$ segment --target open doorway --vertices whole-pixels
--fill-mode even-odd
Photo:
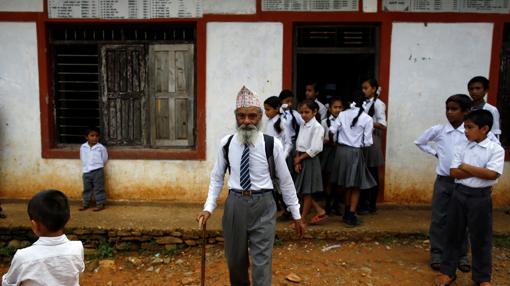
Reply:
[[[342,96],[352,93],[355,89],[359,89],[362,81],[371,77],[378,78],[378,45],[379,29],[377,25],[357,25],[296,25],[295,30],[294,61],[294,89],[298,101],[304,100],[305,83],[312,81],[317,82],[320,90],[319,100],[326,104],[331,96]]]

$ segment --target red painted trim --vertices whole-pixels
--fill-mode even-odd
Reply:
[[[293,86],[293,53],[294,31],[294,27],[292,21],[283,21],[283,45],[282,74],[282,89],[288,89],[292,90]]]
[[[504,22],[500,21],[494,23],[492,45],[491,58],[489,74],[489,78],[490,82],[487,100],[490,104],[495,105],[497,101],[497,97],[499,86],[499,82],[501,54],[503,43]]]
[[[4,21],[9,22],[7,21],[18,22],[34,21],[38,20],[43,13],[37,12],[0,12],[0,22]]]
[[[196,62],[197,60],[196,77],[197,82],[196,86],[197,90],[196,92],[197,96],[196,101],[197,108],[196,119],[197,132],[196,133],[197,146],[196,159],[205,160],[206,158],[206,109],[207,111],[206,102],[206,37],[206,21],[199,21],[196,26],[197,35],[196,48]]]

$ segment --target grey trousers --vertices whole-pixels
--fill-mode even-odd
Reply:
[[[430,264],[441,263],[441,258],[446,247],[446,229],[448,206],[449,203],[455,188],[455,183],[452,177],[441,176],[437,175],[434,187],[434,191],[432,201],[432,211],[431,222],[429,230],[430,244],[431,244],[430,253]],[[459,264],[469,264],[467,253],[468,246],[467,231],[460,246],[460,251]]]
[[[441,272],[454,277],[460,252],[460,245],[465,236],[466,225],[468,227],[471,245],[472,259],[472,280],[478,283],[491,281],[492,263],[492,206],[491,187],[485,188],[470,188],[461,184],[457,184],[449,204],[447,218],[447,242],[441,265]]]
[[[87,173],[83,173],[83,184],[84,186],[82,195],[83,199],[83,206],[87,206],[88,208],[93,192],[95,196],[96,204],[104,204],[106,201],[106,194],[104,188],[104,172],[103,168],[100,168]]]
[[[271,191],[263,194],[244,197],[231,191],[226,201],[222,220],[224,239],[225,256],[227,261],[229,272],[231,285],[250,285],[250,281],[248,271],[250,265],[249,256],[251,256],[252,264],[252,281],[254,286],[270,286],[272,283],[272,252],[275,234],[276,216],[276,205]]]

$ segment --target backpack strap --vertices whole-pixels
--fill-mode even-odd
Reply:
[[[230,164],[229,159],[229,155],[228,157],[229,151],[229,147],[231,142],[234,135],[230,135],[228,139],[226,144],[224,145],[222,149],[223,149],[223,153],[226,164],[226,166],[225,173],[228,169],[229,175],[231,172]]]
[[[274,138],[275,137],[264,134],[265,148],[266,157],[268,164],[271,179],[273,180],[276,178],[275,165],[274,157],[273,153],[274,145]]]

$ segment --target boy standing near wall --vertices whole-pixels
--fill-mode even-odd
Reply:
[[[81,241],[69,241],[64,232],[64,228],[70,217],[70,210],[67,198],[63,193],[57,190],[47,190],[38,193],[31,199],[28,205],[28,214],[31,221],[31,225],[33,232],[40,238],[31,246],[17,251],[12,260],[11,265],[8,271],[2,278],[2,286],[27,285],[53,285],[57,286],[61,285],[72,286],[79,285],[79,274],[84,271],[84,250]]]
[[[96,207],[93,211],[100,211],[105,208],[106,200],[106,195],[104,187],[104,166],[108,159],[107,149],[99,142],[99,130],[95,127],[91,127],[87,129],[86,136],[87,141],[80,147],[80,158],[82,162],[83,170],[83,204],[79,211],[83,211],[89,208],[89,206],[92,194],[95,194]]]
[[[467,115],[464,124],[466,136],[469,142],[459,147],[454,156],[449,174],[455,178],[455,188],[448,208],[446,233],[447,241],[441,264],[441,274],[436,277],[434,285],[451,285],[456,278],[456,271],[462,242],[465,236],[466,226],[469,230],[472,256],[472,279],[477,285],[490,286],[492,267],[492,199],[491,195],[492,187],[503,173],[504,157],[504,149],[496,142],[490,140],[487,136],[493,123],[492,114],[486,110],[474,110]]]

